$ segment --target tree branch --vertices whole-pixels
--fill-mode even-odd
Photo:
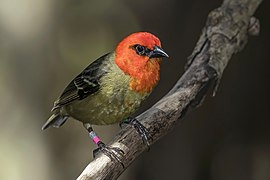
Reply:
[[[189,109],[199,106],[204,98],[208,89],[213,87],[213,95],[215,94],[223,72],[232,55],[242,50],[246,43],[248,34],[257,35],[259,31],[259,21],[252,16],[258,6],[262,0],[224,0],[223,4],[218,8],[209,13],[206,24],[192,54],[189,58],[185,68],[185,72],[168,94],[147,111],[136,117],[148,130],[153,139],[152,144],[168,133],[172,128],[176,122],[181,120]],[[116,179],[141,153],[147,149],[141,138],[133,127],[127,126],[121,130],[115,138],[107,145],[121,148],[125,154],[120,157],[125,167],[125,168],[118,162],[112,160],[101,152],[85,169],[76,180],[86,180],[93,179],[97,180],[104,179]]]

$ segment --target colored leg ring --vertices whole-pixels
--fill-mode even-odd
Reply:
[[[94,131],[93,131],[89,132],[90,139],[91,138],[94,142],[95,144],[99,144],[97,143],[101,142],[101,140],[96,134]]]

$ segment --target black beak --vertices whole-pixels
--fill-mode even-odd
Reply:
[[[168,58],[169,57],[167,53],[160,47],[158,46],[154,46],[154,49],[149,53],[149,57],[152,58],[156,58],[167,57]]]

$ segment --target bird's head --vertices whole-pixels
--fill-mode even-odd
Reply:
[[[123,40],[119,43],[116,49],[116,63],[123,72],[131,76],[130,89],[140,92],[151,92],[154,87],[155,87],[159,80],[160,70],[160,63],[162,57],[169,57],[161,47],[161,43],[159,39],[154,35],[150,33],[146,32],[138,32],[130,35]]]

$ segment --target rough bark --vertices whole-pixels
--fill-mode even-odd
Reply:
[[[213,96],[216,91],[224,70],[233,54],[241,51],[247,42],[248,34],[257,35],[259,31],[259,21],[252,16],[262,0],[224,0],[223,4],[218,8],[209,13],[206,24],[192,54],[189,58],[185,68],[185,72],[168,94],[147,111],[136,117],[148,130],[152,138],[151,145],[168,133],[177,121],[181,121],[188,110],[200,105],[206,94],[207,90],[213,87]],[[97,180],[104,179],[117,179],[120,175],[147,147],[142,140],[134,128],[126,125],[108,145],[109,146],[121,148],[124,152],[124,156],[119,156],[125,167],[118,162],[111,159],[104,154],[100,154],[91,162],[88,165],[77,179],[80,180],[86,180],[93,179]]]

